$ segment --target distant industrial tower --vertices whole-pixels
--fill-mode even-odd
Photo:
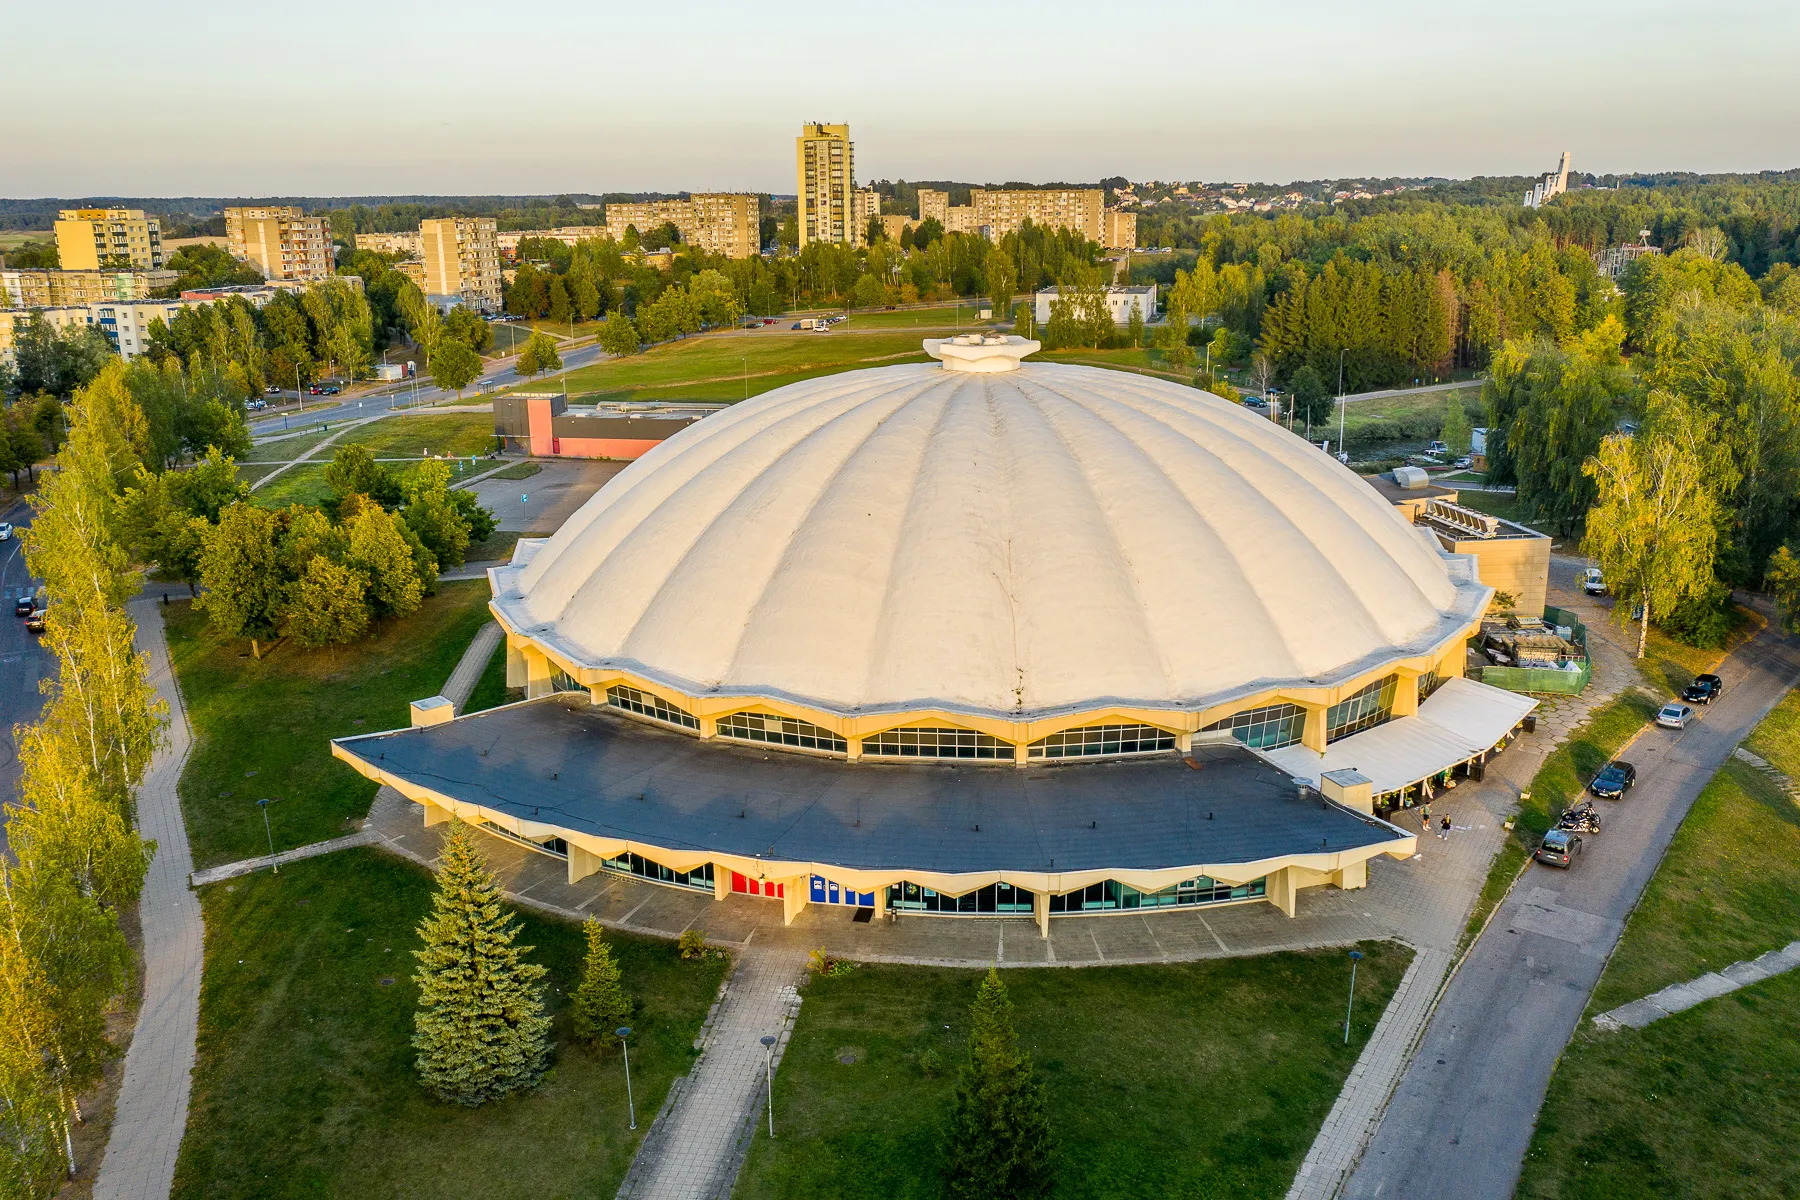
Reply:
[[[1558,169],[1543,176],[1524,197],[1524,207],[1534,209],[1566,191],[1568,177],[1571,167],[1571,154],[1565,150],[1561,156]]]
[[[797,139],[798,245],[802,248],[814,241],[855,245],[862,240],[857,225],[858,210],[855,195],[853,149],[846,124],[807,123]]]

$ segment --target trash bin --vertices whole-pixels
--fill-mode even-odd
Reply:
[[[1522,725],[1523,732],[1528,734],[1535,733],[1536,725],[1537,721],[1535,713],[1530,713],[1523,718]]]

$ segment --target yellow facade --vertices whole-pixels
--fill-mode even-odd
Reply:
[[[696,246],[708,253],[748,259],[760,250],[760,205],[757,195],[737,193],[700,193],[685,198],[637,203],[609,203],[605,209],[605,233],[616,241],[624,241],[627,228],[636,228],[641,236],[667,223],[674,225],[684,243]]]
[[[321,216],[307,217],[299,207],[232,207],[225,209],[228,251],[235,257],[253,265],[269,280],[300,282],[321,282],[330,276],[336,260],[328,220]]]
[[[918,190],[920,219],[936,218],[947,233],[983,233],[994,241],[1018,230],[1026,219],[1042,229],[1067,229],[1110,250],[1136,248],[1136,215],[1103,206],[1104,192],[1099,189],[1052,189],[994,190],[972,189],[970,205],[950,206],[948,192],[930,189]]]
[[[153,294],[173,290],[179,273],[166,269],[151,271],[83,271],[44,269],[0,269],[0,306],[16,308],[48,308],[89,305],[94,303],[149,299]]]
[[[424,290],[428,296],[445,298],[482,312],[498,312],[502,305],[502,282],[500,256],[496,235],[496,221],[492,218],[453,217],[421,221],[421,254],[426,282]]]
[[[421,252],[421,234],[415,230],[385,233],[359,233],[355,235],[354,244],[357,249],[386,254],[417,255]]]
[[[1305,711],[1305,724],[1300,743],[1322,754],[1327,744],[1326,711],[1370,684],[1394,675],[1397,684],[1393,716],[1406,716],[1417,712],[1419,679],[1430,674],[1442,679],[1463,676],[1468,639],[1480,632],[1478,619],[1423,653],[1389,661],[1332,686],[1294,686],[1274,688],[1203,709],[1179,710],[1109,706],[1033,720],[1011,720],[944,709],[926,709],[848,716],[774,697],[693,695],[624,670],[583,668],[511,629],[497,608],[491,609],[507,634],[509,687],[524,688],[529,699],[552,693],[559,675],[589,691],[595,704],[607,704],[607,689],[619,684],[643,692],[691,715],[699,725],[698,737],[716,737],[718,720],[738,712],[766,712],[803,721],[846,741],[846,759],[863,758],[865,741],[888,731],[922,727],[964,729],[995,738],[1003,747],[996,760],[1028,766],[1032,744],[1059,732],[1110,724],[1140,724],[1173,733],[1177,751],[1190,750],[1195,735],[1236,714],[1270,705],[1291,704]]]
[[[163,268],[165,259],[158,218],[146,217],[142,209],[62,209],[54,226],[60,266],[65,270],[155,270]]]
[[[853,147],[846,124],[808,123],[796,139],[798,247],[802,248],[814,241],[858,245],[864,236],[856,226],[857,202],[855,195]]]
[[[34,320],[41,318],[59,332],[72,326],[78,327],[92,324],[92,314],[86,306],[27,309],[0,309],[0,361],[8,361],[12,359],[17,339]]]

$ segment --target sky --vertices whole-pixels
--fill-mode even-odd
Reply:
[[[1790,0],[1512,0],[1505,4],[1414,0],[1096,3],[767,5],[691,0],[665,7],[600,0],[472,4],[461,0],[310,0],[307,4],[0,0],[7,52],[0,70],[0,197],[516,194],[658,190],[795,191],[793,140],[805,120],[849,123],[859,182],[877,179],[1282,181],[1342,177],[1520,175],[1550,171],[1565,148],[1583,171],[1743,171],[1800,166],[1800,97],[1791,52],[1800,41],[1800,5]]]

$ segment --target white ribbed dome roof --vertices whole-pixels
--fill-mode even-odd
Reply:
[[[1191,709],[1287,683],[1328,683],[1440,644],[1476,617],[1490,593],[1352,472],[1268,420],[1204,392],[1141,376],[1080,366],[1028,363],[1000,374],[969,374],[926,363],[858,371],[790,385],[701,421],[654,449],[602,488],[548,541],[522,541],[513,564],[494,573],[496,606],[516,631],[585,666],[620,668],[687,693],[777,696],[839,713],[924,708],[1013,716],[1115,704]]]

